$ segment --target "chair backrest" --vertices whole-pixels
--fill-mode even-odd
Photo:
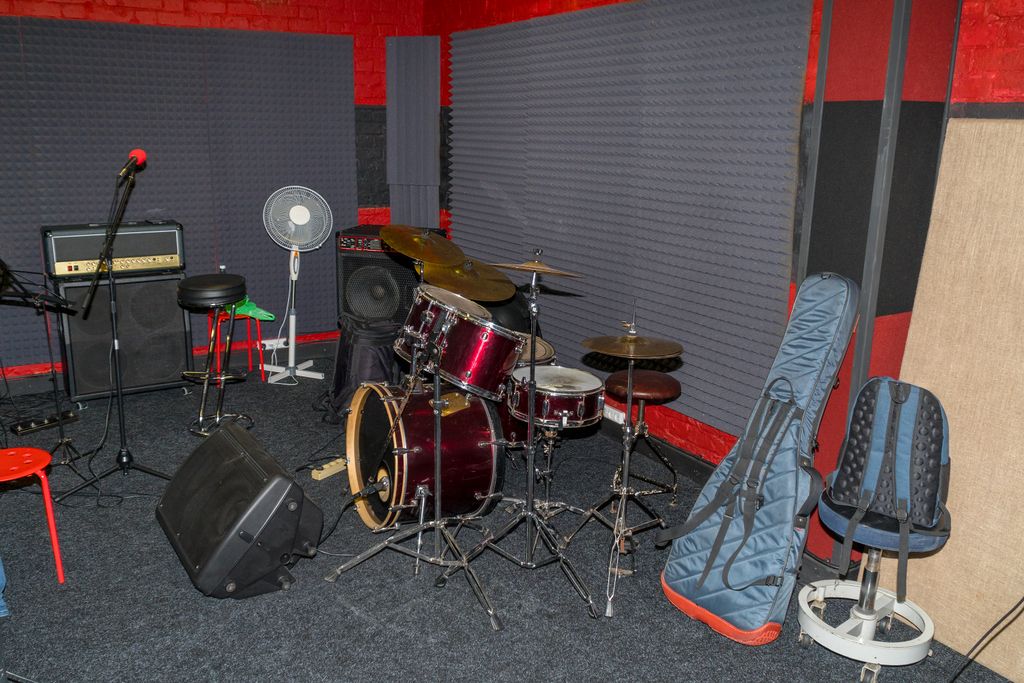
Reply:
[[[949,533],[949,515],[945,505],[948,489],[950,467],[948,421],[940,401],[928,390],[887,377],[876,377],[868,380],[861,389],[851,411],[846,438],[834,473],[830,476],[828,489],[823,495],[823,502],[847,520],[839,566],[845,574],[854,540],[885,549],[899,550],[898,599],[904,600],[906,558],[911,548],[911,537],[931,537],[932,542],[914,543],[915,549],[932,549],[940,547]],[[877,533],[859,533],[858,526],[863,524]],[[828,523],[823,510],[822,520]]]
[[[834,501],[856,507],[864,506],[866,511],[899,520],[904,509],[911,526],[920,529],[933,529],[942,517],[949,479],[948,423],[942,405],[934,395],[926,389],[885,377],[870,378],[861,389],[851,414],[847,435],[831,485],[831,496]]]

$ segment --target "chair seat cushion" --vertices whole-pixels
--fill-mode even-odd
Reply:
[[[868,511],[855,528],[853,535],[854,542],[883,550],[898,551],[900,544],[899,522],[892,517]],[[835,501],[828,490],[822,494],[818,507],[819,516],[823,525],[841,538],[845,535],[849,520],[858,508],[847,505]],[[910,529],[908,550],[913,553],[930,552],[942,547],[949,536],[949,516],[945,515],[935,529],[930,530]]]
[[[232,304],[241,300],[246,295],[246,282],[243,276],[223,273],[193,276],[181,280],[178,286],[178,302],[181,307],[192,309],[208,309]]]
[[[666,373],[652,370],[634,369],[633,374],[633,396],[635,400],[642,400],[652,403],[665,403],[673,400],[681,394],[681,386],[678,380]],[[610,374],[605,382],[605,389],[608,395],[621,402],[625,402],[627,394],[628,370],[623,370]]]

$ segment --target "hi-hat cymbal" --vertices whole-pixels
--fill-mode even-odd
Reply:
[[[564,277],[570,277],[577,278],[584,277],[580,274],[556,269],[546,264],[539,260],[536,259],[520,263],[500,263],[490,264],[497,268],[509,270],[534,272],[542,274]]]
[[[500,271],[486,263],[472,259],[465,259],[462,263],[447,266],[428,262],[424,263],[423,278],[429,283],[476,301],[500,301],[512,297],[515,292],[515,285]]]
[[[583,347],[611,356],[630,359],[656,359],[669,358],[680,355],[683,350],[682,345],[674,341],[628,334],[620,336],[604,336],[589,338],[582,341]]]
[[[428,229],[403,225],[384,225],[380,231],[380,236],[383,241],[398,252],[414,260],[424,262],[451,266],[462,262],[467,258],[460,248],[451,241]]]

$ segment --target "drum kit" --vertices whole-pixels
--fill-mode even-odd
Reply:
[[[556,563],[595,619],[598,615],[588,589],[563,552],[572,536],[563,539],[547,522],[552,516],[567,509],[584,516],[580,527],[596,518],[620,534],[641,531],[625,527],[625,505],[638,494],[629,488],[628,453],[625,449],[622,485],[613,487],[618,504],[616,521],[610,524],[600,512],[612,499],[588,510],[550,501],[551,458],[561,431],[595,425],[603,416],[603,381],[584,371],[556,365],[553,345],[538,337],[538,276],[581,277],[542,263],[538,249],[532,261],[490,264],[467,258],[455,244],[430,230],[392,224],[381,229],[381,240],[415,262],[421,283],[393,349],[410,367],[402,386],[367,383],[354,393],[346,425],[346,460],[349,483],[360,519],[374,532],[390,535],[326,575],[328,582],[388,548],[414,558],[416,574],[424,562],[444,569],[435,583],[440,586],[461,569],[496,631],[503,627],[470,563],[488,548],[522,568],[534,569]],[[529,273],[529,333],[514,332],[494,323],[488,309],[476,302],[498,302],[513,297],[517,288],[501,270]],[[601,337],[585,342],[592,349],[632,360],[670,351],[658,341],[637,336],[634,328],[613,344]],[[508,498],[502,494],[506,448],[524,448],[527,473],[525,499]],[[512,518],[494,535],[478,523],[500,501],[511,503]],[[499,544],[521,526],[525,527],[525,542],[520,556]],[[483,539],[466,552],[455,540],[462,528],[476,529]],[[424,533],[434,533],[433,553],[424,549]],[[535,463],[538,448],[542,449],[547,466],[540,470]],[[534,488],[537,481],[544,481],[544,498],[539,501]],[[525,425],[524,440],[514,438]],[[632,445],[628,425],[624,442]],[[428,500],[432,500],[433,514],[428,516]]]

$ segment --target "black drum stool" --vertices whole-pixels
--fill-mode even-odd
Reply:
[[[655,486],[663,492],[672,494],[671,506],[677,506],[678,472],[654,441],[649,436],[648,426],[645,420],[645,403],[660,404],[669,402],[679,397],[681,393],[681,386],[678,380],[664,372],[640,369],[633,369],[633,399],[638,401],[638,415],[634,427],[636,435],[643,438],[653,453],[670,472],[672,477],[672,484],[660,482],[635,473],[629,473],[631,477]],[[605,390],[607,395],[625,404],[627,400],[628,369],[609,374],[605,382]],[[628,486],[628,481],[622,484]]]
[[[182,308],[199,312],[213,312],[215,321],[221,313],[228,311],[228,327],[219,372],[214,372],[214,351],[219,331],[217,324],[211,327],[205,370],[189,371],[182,374],[183,379],[202,384],[203,388],[198,415],[190,424],[189,431],[197,436],[207,436],[224,421],[239,422],[248,429],[254,423],[249,416],[238,413],[223,414],[223,400],[226,383],[233,381],[244,381],[244,373],[232,373],[229,369],[231,341],[235,319],[236,304],[246,296],[246,279],[239,275],[221,273],[189,277],[180,281],[177,289],[178,303]],[[206,415],[208,392],[211,381],[218,386],[216,412],[212,415]]]

